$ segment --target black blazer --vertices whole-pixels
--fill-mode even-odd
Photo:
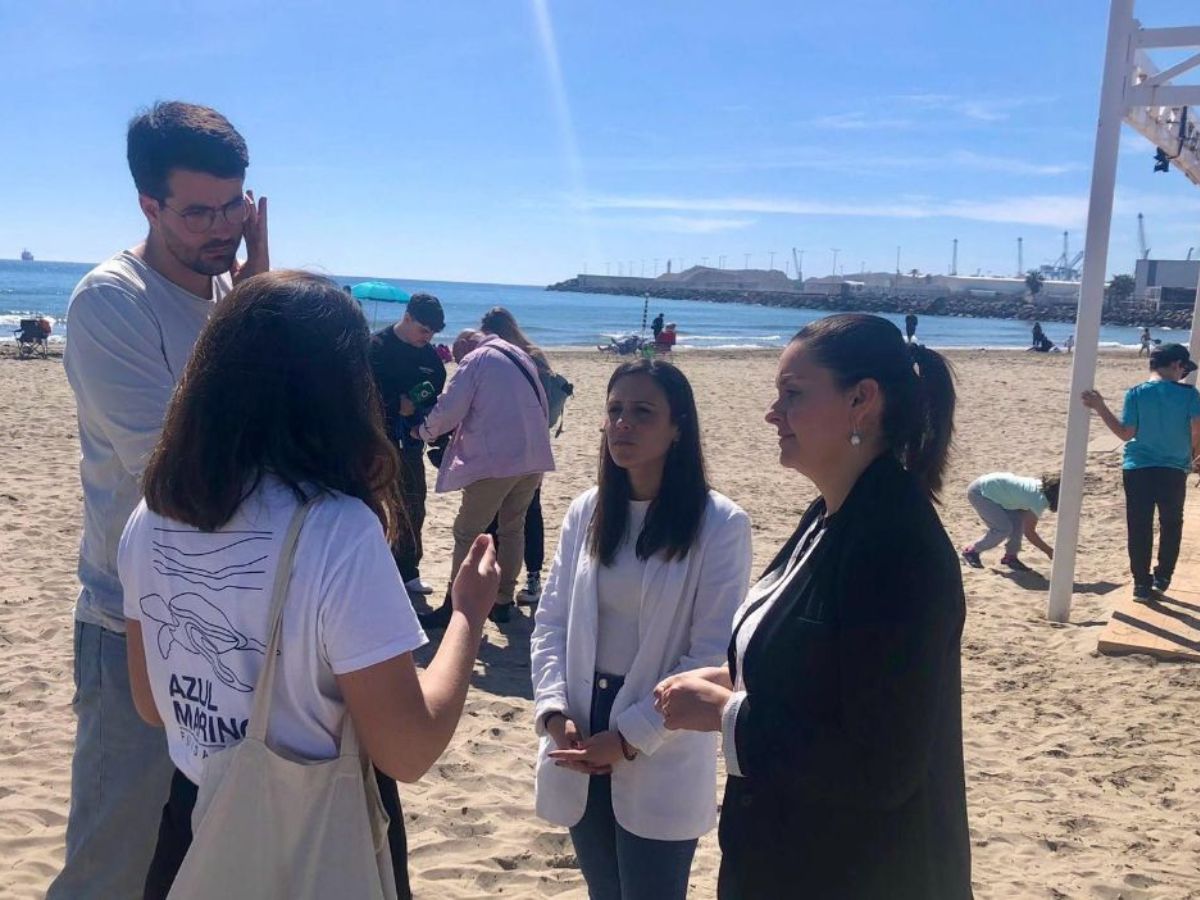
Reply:
[[[745,777],[728,778],[720,822],[721,865],[719,895],[722,900],[875,900],[958,900],[971,897],[970,858],[962,748],[960,646],[966,607],[957,555],[928,497],[897,461],[886,455],[866,469],[787,593],[770,610],[751,639],[744,658],[746,697],[736,722],[737,755]],[[770,568],[785,565],[801,534],[825,508],[818,499]],[[730,669],[736,678],[735,644],[730,645]]]

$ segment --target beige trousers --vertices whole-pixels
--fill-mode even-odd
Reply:
[[[493,519],[497,519],[498,560],[501,571],[497,602],[501,604],[512,603],[523,558],[525,516],[534,494],[541,484],[542,472],[528,475],[485,479],[472,483],[463,489],[461,505],[453,525],[454,547],[451,574],[451,583],[475,538],[486,531]]]

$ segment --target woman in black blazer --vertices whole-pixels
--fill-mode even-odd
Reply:
[[[727,666],[676,675],[658,686],[658,704],[668,727],[721,732],[729,774],[720,821],[721,900],[849,900],[958,900],[972,896],[961,730],[960,642],[965,608],[958,558],[931,502],[940,488],[953,428],[954,390],[950,369],[940,354],[905,341],[898,328],[881,317],[850,313],[821,319],[799,332],[780,358],[777,399],[766,418],[779,431],[780,463],[810,478],[821,493],[737,614]]]

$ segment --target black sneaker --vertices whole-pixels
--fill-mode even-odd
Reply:
[[[447,602],[437,609],[427,613],[418,614],[418,619],[422,629],[427,631],[445,629],[448,625],[452,612],[452,608],[451,603]]]
[[[1133,599],[1136,601],[1148,601],[1152,599],[1153,595],[1152,585],[1148,584],[1135,584],[1133,590]]]
[[[489,615],[490,620],[494,623],[499,624],[509,623],[515,605],[512,601],[505,603],[498,603],[494,604]]]
[[[961,553],[962,559],[971,567],[979,569],[983,569],[983,564],[981,559],[979,553],[969,548],[964,548]]]
[[[1156,591],[1163,592],[1167,591],[1169,589],[1171,582],[1171,577],[1167,576],[1167,577],[1155,575],[1153,579],[1153,586]]]

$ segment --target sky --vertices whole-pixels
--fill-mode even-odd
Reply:
[[[1016,238],[1023,237],[1025,269],[1057,259],[1067,229],[1072,255],[1082,248],[1108,9],[1104,0],[858,0],[831,4],[788,0],[488,0],[424,2],[241,2],[0,0],[0,259],[29,248],[41,259],[95,262],[139,241],[146,228],[125,162],[125,126],[134,112],[158,99],[185,99],[222,110],[247,139],[251,158],[246,185],[270,200],[271,263],[351,275],[544,285],[579,273],[643,274],[697,264],[785,268],[794,278],[793,247],[807,277],[835,271],[876,270],[901,270],[946,273],[957,237],[959,273],[1016,274]],[[1137,254],[1137,213],[1143,212],[1152,257],[1181,258],[1200,241],[1200,190],[1178,173],[1154,174],[1152,146],[1127,128],[1123,133],[1109,271],[1130,272]],[[1146,26],[1200,24],[1195,0],[1139,0],[1136,14]]]

